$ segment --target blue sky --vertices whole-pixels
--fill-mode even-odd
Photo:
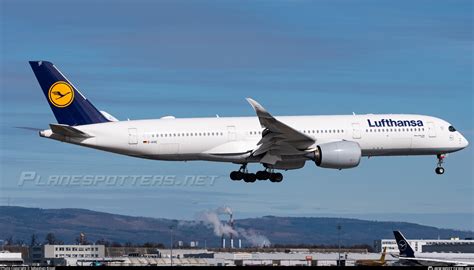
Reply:
[[[266,182],[250,184],[229,181],[228,174],[237,165],[205,162],[178,163],[135,159],[43,139],[34,132],[13,127],[20,126],[44,128],[55,120],[28,65],[27,60],[48,60],[54,62],[95,105],[121,119],[157,118],[166,115],[179,117],[224,116],[253,116],[253,111],[243,98],[252,96],[275,115],[377,113],[409,113],[433,115],[448,120],[470,140],[474,142],[473,101],[473,1],[149,1],[39,1],[7,0],[0,3],[1,51],[1,91],[0,116],[1,138],[1,204],[49,208],[72,207],[143,216],[192,219],[196,212],[224,205],[232,207],[238,217],[269,215],[294,216],[350,216],[384,220],[404,220],[451,228],[474,229],[473,147],[447,157],[445,176],[434,175],[435,157],[393,157],[364,159],[358,169],[339,171],[322,169],[309,162],[302,170],[285,172],[285,182],[277,184]],[[175,175],[178,179],[190,175],[217,175],[218,179],[213,186],[100,186],[90,187],[18,185],[20,173],[33,170],[43,177],[54,175]],[[252,164],[251,169],[256,171],[259,167]]]

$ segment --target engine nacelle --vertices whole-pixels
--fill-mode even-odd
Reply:
[[[340,141],[334,142],[321,144],[317,146],[317,149],[314,154],[314,159],[317,166],[325,168],[342,169],[357,167],[359,165],[361,157],[361,149],[358,143],[350,141]]]

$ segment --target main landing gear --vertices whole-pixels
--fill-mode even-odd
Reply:
[[[437,167],[435,170],[436,174],[440,175],[444,174],[445,170],[442,166],[443,162],[444,162],[444,158],[447,156],[443,154],[438,154],[437,157],[438,160]]]
[[[243,164],[239,170],[237,171],[232,171],[230,174],[230,179],[236,181],[243,180],[248,183],[251,183],[256,181],[257,180],[269,180],[272,182],[281,182],[283,179],[283,175],[280,173],[274,173],[273,170],[269,170],[269,169],[263,171],[259,171],[255,173],[249,173],[247,169],[247,164]]]

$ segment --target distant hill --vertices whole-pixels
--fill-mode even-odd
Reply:
[[[193,240],[201,242],[201,247],[205,240],[208,247],[217,247],[221,239],[214,234],[214,229],[200,222],[182,221],[176,220],[127,216],[80,209],[47,209],[16,207],[0,206],[0,239],[7,239],[12,236],[14,241],[22,240],[28,244],[32,234],[36,234],[39,240],[44,240],[47,233],[51,232],[55,234],[56,238],[68,243],[73,243],[80,232],[84,232],[89,241],[104,239],[110,242],[116,241],[122,243],[128,242],[137,243],[152,242],[170,244],[170,226],[175,226],[174,237],[176,241],[181,240],[186,243]],[[340,237],[342,245],[367,244],[372,246],[375,240],[383,238],[393,239],[392,230],[400,229],[409,238],[420,238],[429,239],[446,238],[457,236],[462,238],[473,237],[474,232],[438,228],[403,222],[380,222],[354,219],[315,217],[285,217],[265,216],[259,218],[237,219],[234,225],[246,234],[263,235],[273,244],[302,244],[333,245],[337,243],[337,223],[342,226]]]

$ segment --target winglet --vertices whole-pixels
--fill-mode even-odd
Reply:
[[[265,110],[258,102],[251,98],[246,98],[246,99],[250,104],[256,111],[259,110]]]
[[[260,104],[256,101],[251,98],[246,98],[246,99],[253,108],[259,118],[273,118],[273,116]]]

